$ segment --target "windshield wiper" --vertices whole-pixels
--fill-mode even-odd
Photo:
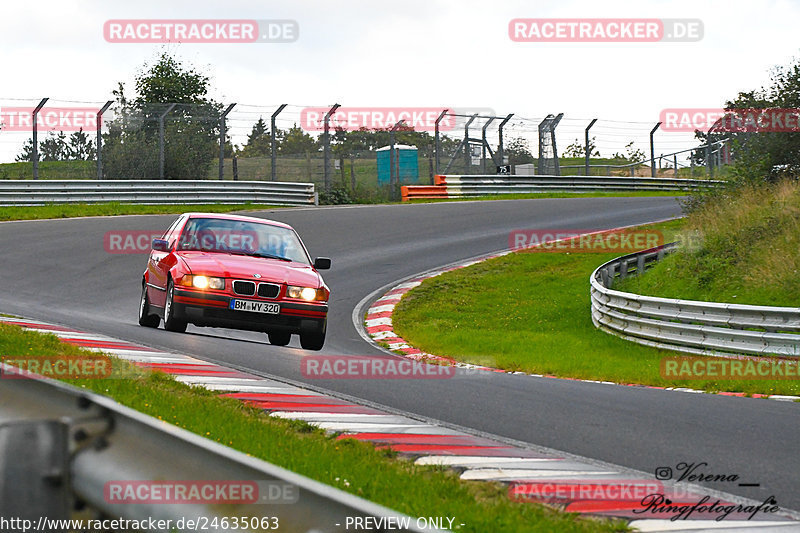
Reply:
[[[292,259],[277,255],[266,253],[254,252],[234,251],[228,250],[227,253],[233,255],[240,255],[256,257],[260,258],[264,258],[275,259],[290,262],[294,261]]]

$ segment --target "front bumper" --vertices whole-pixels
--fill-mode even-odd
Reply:
[[[176,317],[200,327],[220,327],[264,332],[283,331],[294,333],[307,332],[319,332],[325,330],[328,307],[327,303],[305,303],[281,300],[275,300],[210,293],[183,289],[175,287],[173,307]],[[280,305],[280,314],[270,314],[232,310],[228,307],[232,299],[244,299],[276,303]]]

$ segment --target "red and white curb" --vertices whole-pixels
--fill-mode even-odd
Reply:
[[[64,342],[124,359],[141,367],[160,370],[172,375],[181,382],[219,392],[220,396],[235,398],[264,410],[272,416],[303,421],[338,435],[337,439],[350,438],[370,442],[380,448],[389,448],[413,460],[418,465],[439,465],[456,469],[464,480],[501,482],[509,487],[509,496],[516,500],[549,503],[570,512],[627,519],[632,527],[649,532],[686,531],[704,532],[765,531],[777,532],[800,531],[800,517],[789,511],[757,516],[749,521],[743,513],[732,514],[720,523],[714,520],[718,515],[710,514],[701,519],[669,521],[670,513],[661,513],[656,520],[642,515],[641,492],[657,486],[677,504],[692,505],[711,493],[722,504],[757,505],[761,503],[691,485],[662,484],[643,474],[550,451],[523,448],[362,405],[286,383],[250,374],[181,354],[160,351],[103,335],[88,333],[40,321],[18,318],[0,317],[0,321],[34,331],[56,335]]]
[[[529,376],[539,378],[564,379],[589,383],[598,383],[612,385],[631,386],[690,393],[709,393],[706,391],[680,387],[663,387],[562,377],[517,371],[511,371],[459,362],[451,358],[428,353],[414,347],[393,330],[392,316],[395,308],[405,294],[418,286],[424,281],[450,271],[461,269],[481,262],[514,253],[514,249],[490,254],[417,275],[392,287],[377,299],[368,307],[365,320],[355,325],[364,329],[368,337],[380,348],[383,343],[393,352],[414,360],[423,360],[474,370]],[[800,401],[800,396],[753,394],[738,392],[713,392],[712,394],[727,396],[761,398],[782,401]]]

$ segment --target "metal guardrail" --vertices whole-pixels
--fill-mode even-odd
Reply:
[[[215,531],[243,531],[262,530],[236,528],[233,524],[222,526],[224,517],[256,518],[279,517],[279,531],[324,533],[344,530],[348,517],[390,518],[393,531],[401,519],[410,521],[404,531],[439,531],[434,529],[418,529],[416,520],[384,507],[202,438],[192,433],[122,406],[110,399],[53,380],[12,377],[14,366],[0,365],[0,444],[0,516],[38,519],[41,515],[52,519],[69,518],[72,496],[106,516],[141,521],[172,520],[173,527],[180,520],[220,520]],[[266,503],[110,503],[104,490],[108,482],[131,481],[193,480],[245,481],[277,487],[291,486],[293,499],[270,498]],[[375,531],[387,530],[380,526]]]
[[[592,323],[600,329],[640,344],[699,355],[726,356],[800,356],[800,308],[732,304],[663,298],[639,295],[611,289],[615,280],[638,274],[676,248],[675,243],[661,247],[617,258],[598,267],[590,277]]]
[[[221,203],[225,204],[252,203],[283,205],[316,205],[317,199],[313,183],[248,181],[175,180],[0,180],[0,206],[78,203],[118,202],[129,204],[192,204]]]
[[[723,186],[724,181],[674,178],[623,177],[518,175],[436,175],[433,186],[404,186],[402,190],[404,199],[423,198],[454,198],[501,194],[521,194],[551,192],[627,191],[694,191]]]

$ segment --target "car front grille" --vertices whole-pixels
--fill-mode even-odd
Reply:
[[[258,296],[266,298],[276,298],[280,291],[280,285],[275,284],[271,283],[260,283],[258,286]]]
[[[247,296],[251,296],[255,294],[255,283],[251,281],[234,280],[233,285],[233,289],[234,293],[241,295]]]

